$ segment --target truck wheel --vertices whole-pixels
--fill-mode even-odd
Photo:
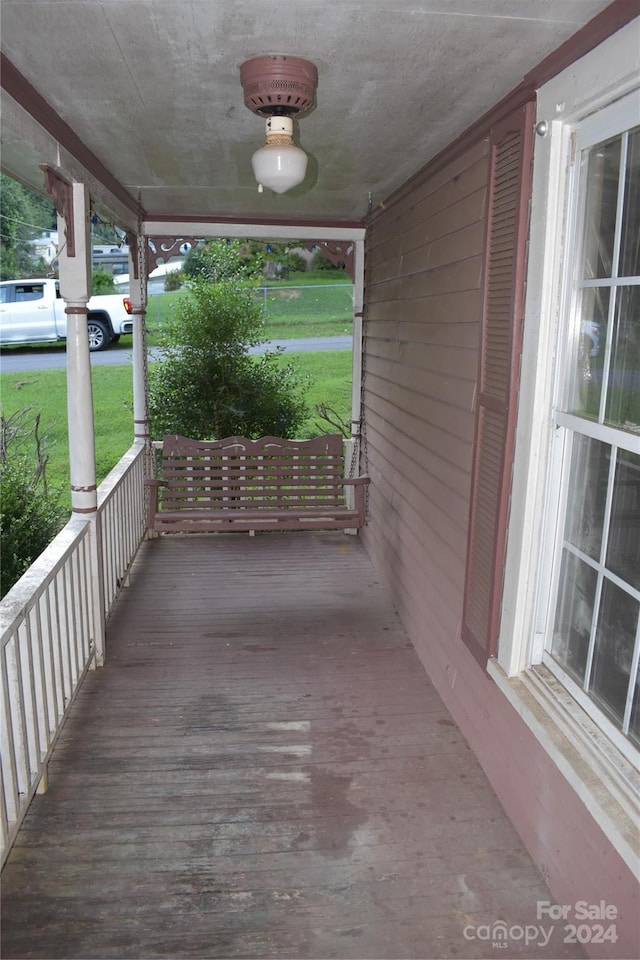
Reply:
[[[109,345],[111,338],[110,331],[104,322],[94,319],[89,318],[88,323],[88,328],[89,350],[92,352],[103,350]]]

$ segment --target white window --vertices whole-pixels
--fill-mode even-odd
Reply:
[[[627,740],[640,746],[640,690],[638,676],[640,652],[640,126],[632,127],[637,101],[627,97],[576,126],[571,142],[575,157],[565,275],[564,315],[561,319],[554,418],[555,460],[551,467],[548,537],[554,541],[546,554],[552,561],[540,581],[539,615],[543,621],[544,649],[542,660],[600,726],[622,747]]]
[[[639,724],[638,680],[640,591],[640,110],[638,24],[634,22],[615,34],[538,90],[523,348],[506,563],[497,656],[486,668],[631,870],[637,871],[637,825],[640,819]]]

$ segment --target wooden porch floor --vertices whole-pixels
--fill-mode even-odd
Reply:
[[[560,927],[545,949],[536,941],[526,945],[517,928],[536,924],[536,901],[551,898],[481,770],[425,674],[357,538],[336,534],[286,534],[173,537],[144,543],[125,592],[108,627],[108,664],[87,678],[51,761],[49,791],[35,800],[3,874],[3,958],[446,958],[583,956],[579,948],[562,944]],[[463,936],[466,925],[490,925],[499,920],[516,929],[503,951],[488,941]]]

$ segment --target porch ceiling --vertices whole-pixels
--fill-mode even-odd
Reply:
[[[73,174],[90,169],[94,197],[121,222],[131,221],[137,200],[148,216],[163,219],[187,217],[339,222],[359,221],[520,82],[532,68],[608,5],[605,0],[394,0],[121,0],[2,0],[2,52],[53,110],[44,128],[14,98],[3,92],[2,165],[4,172],[42,190],[40,163],[59,164]],[[238,71],[244,60],[273,52],[310,58],[318,68],[317,108],[299,123],[299,140],[311,159],[305,183],[285,195],[258,194],[250,163],[251,154],[263,140],[264,122],[245,109]],[[118,202],[112,198],[117,183],[124,189]]]

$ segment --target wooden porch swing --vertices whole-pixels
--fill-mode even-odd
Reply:
[[[323,529],[357,529],[365,525],[365,490],[369,476],[345,477],[343,438],[340,434],[328,434],[307,440],[291,440],[270,436],[254,440],[243,437],[206,441],[170,435],[164,437],[161,460],[161,479],[146,481],[149,487],[148,528],[150,533],[176,533],[228,531],[281,531]]]

